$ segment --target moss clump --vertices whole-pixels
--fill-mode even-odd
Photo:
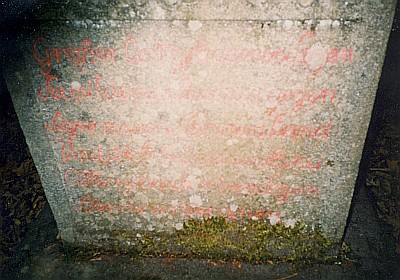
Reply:
[[[270,260],[285,261],[289,261],[305,264],[319,262],[326,262],[329,258],[329,252],[333,242],[324,236],[320,229],[311,231],[298,223],[292,228],[279,224],[271,226],[267,221],[249,221],[241,225],[232,221],[227,221],[222,217],[215,217],[201,221],[195,220],[190,220],[185,223],[183,229],[177,232],[179,243],[193,254],[201,258],[208,258],[216,260],[239,260],[253,262],[266,262]]]
[[[293,227],[287,227],[281,224],[272,225],[267,221],[255,221],[251,220],[240,222],[228,221],[223,217],[213,217],[208,219],[200,220],[192,219],[185,222],[183,228],[172,233],[166,233],[146,232],[139,234],[135,231],[118,230],[113,232],[112,238],[102,240],[103,248],[87,246],[70,253],[79,259],[89,259],[104,253],[105,248],[107,254],[128,254],[132,257],[152,257],[161,256],[206,258],[216,261],[234,260],[255,263],[266,263],[284,261],[292,262],[295,266],[300,266],[318,263],[325,263],[336,260],[335,256],[339,251],[339,244],[334,251],[335,245],[332,241],[325,237],[320,229],[312,230],[298,223]]]

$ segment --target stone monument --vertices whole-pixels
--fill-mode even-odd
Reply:
[[[4,60],[6,78],[16,110],[63,240],[69,243],[105,246],[136,247],[147,232],[159,236],[186,229],[188,222],[220,217],[246,228],[246,223],[265,223],[293,228],[301,223],[310,232],[318,228],[331,241],[338,243],[343,236],[390,29],[395,0],[370,1],[306,0],[242,0],[84,1],[72,0],[41,9],[36,15],[36,24],[19,37],[16,46]]]

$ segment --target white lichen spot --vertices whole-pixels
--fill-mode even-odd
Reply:
[[[149,224],[151,225],[148,225],[147,230],[150,231],[154,231],[155,227],[154,229],[153,225]]]
[[[230,139],[226,141],[226,144],[229,146],[231,146],[236,144],[240,141],[237,139]]]
[[[141,238],[143,236],[139,233],[137,233],[136,236],[137,238]]]
[[[179,222],[180,223],[176,223],[175,226],[176,230],[182,230],[183,228],[183,223]]]
[[[289,20],[285,20],[283,26],[284,29],[287,30],[291,29],[292,28],[294,24],[293,21]]]
[[[72,81],[70,85],[71,87],[71,89],[75,90],[79,90],[81,88],[81,84],[77,81]]]
[[[111,27],[117,27],[118,25],[114,20],[110,20],[109,23]]]
[[[316,43],[310,48],[305,58],[306,61],[308,65],[311,70],[315,70],[319,69],[324,66],[326,62],[327,52],[326,48],[321,45],[323,44],[319,43]]]
[[[134,10],[130,10],[129,13],[130,17],[132,17],[132,18],[136,16],[136,12]]]
[[[332,20],[328,19],[326,20],[320,20],[318,25],[318,29],[321,30],[328,30],[330,28],[332,24]]]
[[[283,220],[283,224],[287,227],[294,228],[297,221],[296,219],[289,219],[284,221]]]
[[[195,20],[191,20],[190,22],[189,20],[188,26],[191,31],[196,32],[198,30],[202,27],[202,23],[199,21]]]
[[[192,195],[189,199],[189,201],[192,207],[199,207],[203,205],[203,201],[201,197],[198,195]]]
[[[238,205],[234,204],[230,204],[230,209],[232,212],[236,212],[238,208]]]
[[[340,27],[340,21],[338,20],[334,20],[332,23],[332,28],[336,28]]]
[[[179,200],[172,200],[170,204],[172,205],[170,206],[177,207],[179,206]]]
[[[273,213],[269,215],[270,224],[273,225],[277,225],[275,224],[279,223],[280,219],[276,214],[277,213]]]

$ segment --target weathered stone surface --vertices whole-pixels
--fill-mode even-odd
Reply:
[[[76,1],[54,6],[37,15],[38,23],[32,31],[22,35],[14,54],[7,58],[6,78],[22,126],[63,239],[75,243],[100,243],[105,239],[125,245],[132,241],[117,236],[119,231],[139,233],[179,230],[187,219],[220,216],[236,221],[261,220],[293,226],[299,222],[312,228],[321,227],[325,235],[339,242],[343,234],[388,37],[395,1],[223,1],[93,1],[86,4]]]

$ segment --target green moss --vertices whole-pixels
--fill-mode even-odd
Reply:
[[[116,230],[112,232],[112,236],[99,242],[105,248],[111,253],[128,254],[134,257],[142,256],[149,257],[161,256],[206,258],[217,261],[234,260],[255,263],[260,263],[288,261],[296,265],[305,265],[317,263],[324,263],[337,260],[333,257],[338,254],[339,246],[334,250],[336,244],[324,236],[320,229],[312,230],[298,223],[293,227],[287,227],[281,224],[272,225],[267,221],[255,221],[251,220],[243,222],[226,221],[225,217],[214,217],[209,219],[199,220],[192,219],[185,222],[182,229],[169,234],[149,232],[139,234],[135,231]],[[78,250],[80,258],[90,257],[99,254],[98,250],[87,246],[85,250]]]
[[[333,242],[326,238],[319,229],[311,231],[298,223],[292,228],[279,224],[273,226],[265,221],[249,221],[242,225],[232,221],[226,221],[225,218],[218,218],[214,217],[203,221],[190,220],[185,223],[183,229],[177,232],[179,244],[187,249],[194,255],[203,258],[207,258],[219,260],[239,260],[253,262],[266,262],[270,260],[289,261],[300,263],[326,262],[329,258],[329,252]]]

